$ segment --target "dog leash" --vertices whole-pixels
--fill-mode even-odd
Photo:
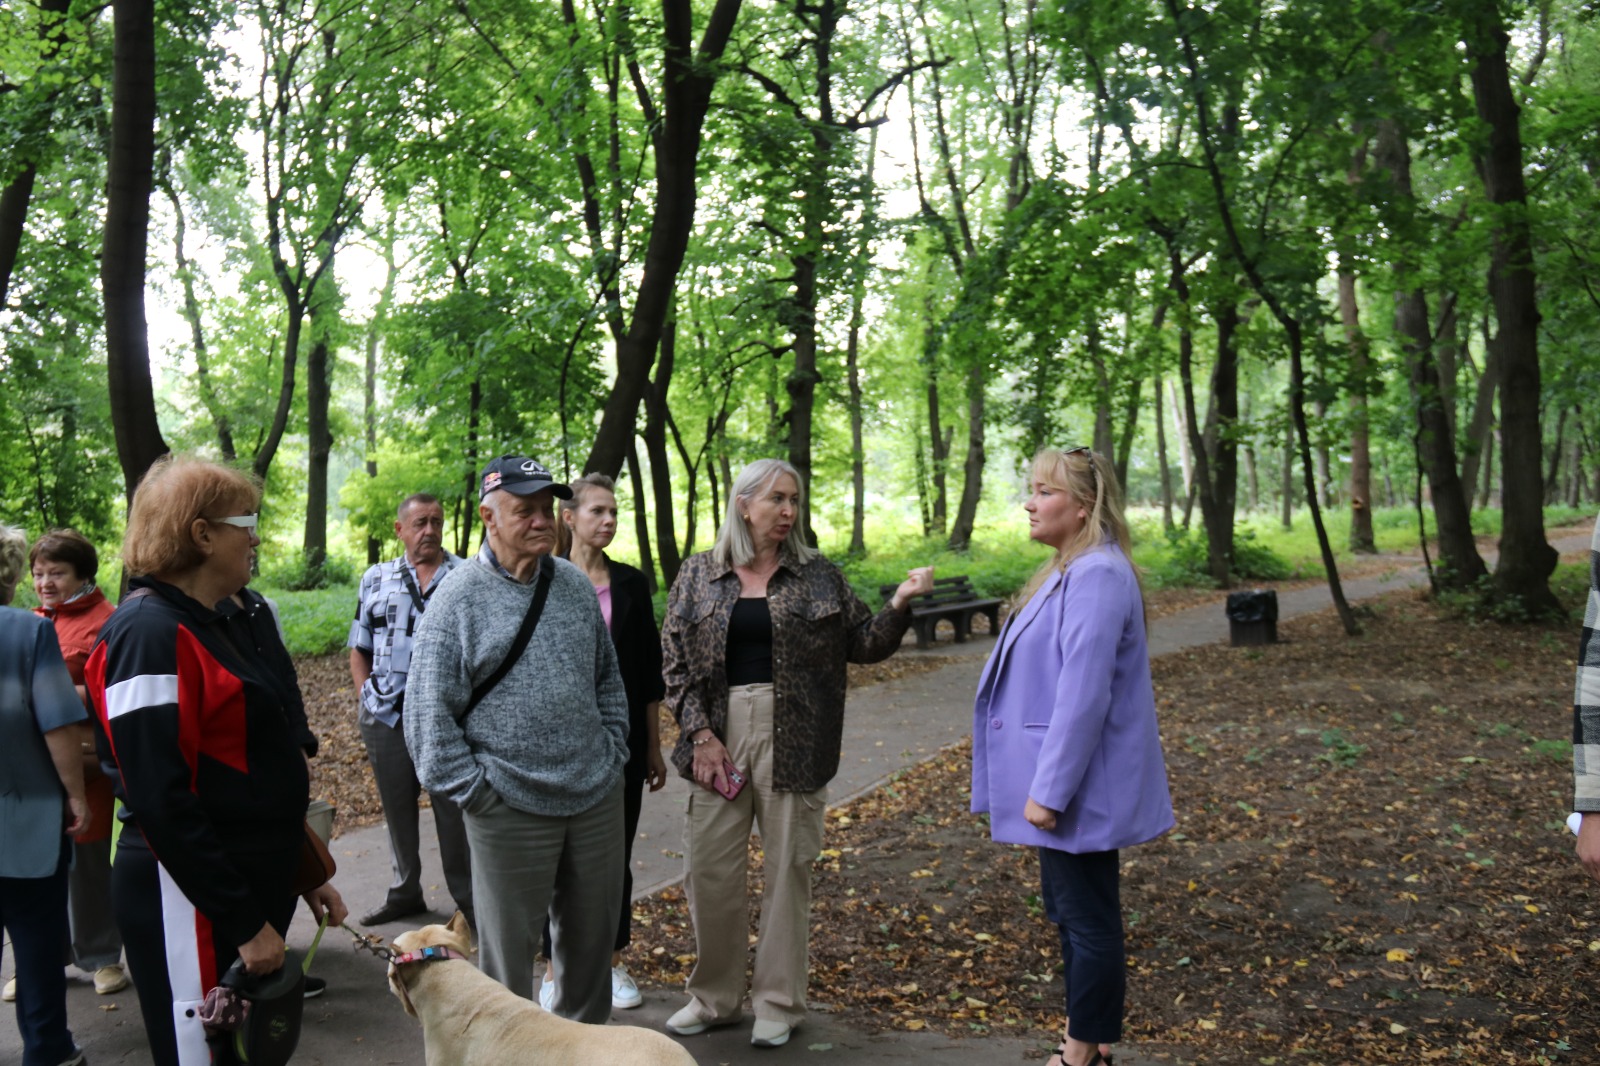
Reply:
[[[302,963],[302,974],[309,974],[309,969],[317,951],[328,922],[328,913],[324,910],[318,929]]]
[[[386,963],[391,962],[396,958],[396,953],[384,944],[382,938],[374,934],[363,934],[347,926],[342,926],[353,938],[353,949],[357,951],[365,951],[370,953]]]

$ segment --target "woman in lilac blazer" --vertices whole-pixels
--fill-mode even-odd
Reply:
[[[1023,590],[980,679],[974,710],[972,810],[989,813],[993,840],[1038,847],[1046,915],[1059,926],[1066,985],[1067,1034],[1050,1066],[1097,1066],[1108,1061],[1106,1046],[1120,1040],[1125,992],[1125,955],[1120,903],[1118,849],[1152,840],[1174,827],[1174,819],[1155,713],[1141,588],[1129,557],[1129,537],[1114,471],[1106,460],[1085,448],[1043,451],[1034,459],[1027,510],[1032,538],[1056,550]]]

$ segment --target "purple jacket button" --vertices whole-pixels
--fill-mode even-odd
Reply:
[[[992,720],[992,725],[994,729],[998,729],[1002,728],[1002,720],[997,718]]]

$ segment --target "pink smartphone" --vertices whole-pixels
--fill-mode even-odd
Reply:
[[[716,789],[725,799],[732,800],[738,795],[747,782],[746,776],[736,769],[730,760],[725,759],[722,767],[726,780],[726,787]]]

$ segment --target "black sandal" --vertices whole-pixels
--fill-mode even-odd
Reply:
[[[1113,1066],[1113,1055],[1101,1053],[1097,1048],[1093,1057],[1085,1066]],[[1061,1043],[1055,1051],[1055,1055],[1059,1057],[1064,1066],[1066,1066],[1065,1055],[1066,1051],[1065,1044]]]

